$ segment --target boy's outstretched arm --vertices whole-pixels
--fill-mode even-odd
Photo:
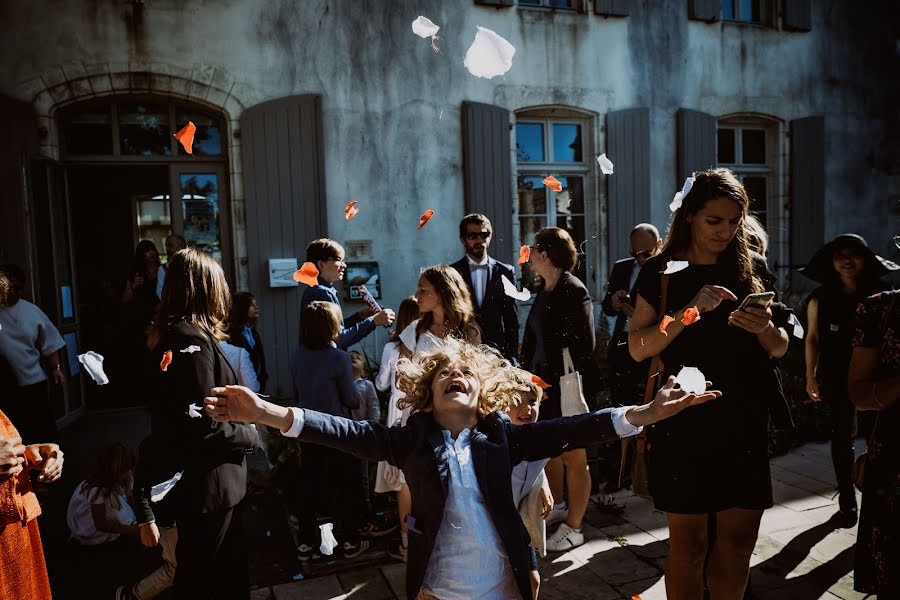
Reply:
[[[205,398],[205,409],[215,421],[232,421],[261,423],[277,429],[289,437],[297,437],[302,441],[330,447],[372,461],[384,460],[396,467],[411,449],[412,439],[409,431],[404,428],[389,428],[379,423],[364,421],[356,421],[311,410],[280,406],[263,400],[247,388],[240,386],[225,386],[211,389],[213,396]]]

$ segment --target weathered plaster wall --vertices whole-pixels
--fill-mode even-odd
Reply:
[[[814,2],[813,29],[808,33],[687,20],[686,2],[637,2],[630,18],[606,19],[590,14],[479,7],[469,0],[307,0],[145,0],[141,9],[117,0],[5,2],[0,10],[0,92],[35,102],[50,132],[45,147],[56,150],[52,114],[57,106],[89,95],[148,89],[190,97],[224,109],[234,128],[243,108],[288,94],[317,93],[323,96],[328,233],[336,239],[373,239],[375,257],[381,261],[387,303],[393,305],[413,289],[418,266],[454,260],[459,253],[456,224],[463,213],[460,103],[465,100],[496,103],[512,110],[538,105],[561,104],[596,113],[592,152],[604,152],[604,115],[612,110],[641,106],[651,107],[653,221],[663,229],[668,216],[667,206],[676,188],[675,112],[684,106],[720,116],[738,113],[760,113],[785,122],[781,144],[786,161],[788,120],[811,115],[827,115],[827,237],[850,229],[864,234],[880,252],[890,255],[889,240],[897,228],[897,216],[889,212],[888,194],[900,192],[900,180],[876,168],[886,105],[877,99],[884,69],[871,61],[881,35],[875,14],[856,15],[840,0]],[[461,61],[478,25],[496,30],[518,48],[513,67],[506,76],[488,81],[468,75]],[[229,135],[238,258],[244,249],[240,142]],[[411,33],[410,22],[421,13],[441,25],[440,55]],[[595,185],[588,221],[598,229],[606,189]],[[424,231],[414,231],[418,215],[428,207],[439,213]],[[351,199],[360,201],[361,216],[347,223],[341,209]],[[784,168],[779,186],[784,195],[790,187]]]

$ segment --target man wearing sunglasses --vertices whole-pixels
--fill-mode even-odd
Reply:
[[[492,227],[488,218],[482,214],[474,213],[465,216],[460,223],[459,230],[460,239],[466,254],[464,258],[450,265],[459,272],[468,285],[476,311],[475,317],[482,331],[482,342],[498,349],[503,356],[511,360],[518,355],[518,333],[519,329],[518,316],[515,300],[505,294],[501,278],[504,274],[512,283],[516,283],[515,273],[512,265],[499,262],[489,256],[488,251],[492,236]]]
[[[658,253],[661,247],[661,239],[657,228],[651,224],[641,223],[634,227],[630,235],[631,257],[617,261],[612,269],[607,286],[607,292],[602,302],[602,308],[605,314],[616,319],[609,347],[611,399],[617,404],[631,404],[639,380],[643,383],[638,366],[631,358],[628,349],[627,342],[630,319],[634,311],[635,296],[633,290],[642,266],[651,257]]]

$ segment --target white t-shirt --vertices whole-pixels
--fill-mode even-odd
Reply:
[[[33,385],[47,379],[47,375],[41,365],[41,357],[48,357],[65,346],[65,342],[57,329],[42,310],[27,300],[21,299],[12,307],[0,306],[0,353],[6,360],[16,375],[19,386]]]
[[[107,520],[124,525],[131,525],[136,523],[136,517],[124,493],[116,494],[120,508],[114,508],[111,496],[104,495],[99,488],[89,488],[85,494],[86,481],[82,481],[76,488],[70,500],[67,512],[67,523],[71,532],[73,540],[82,545],[96,545],[111,542],[119,538],[121,534],[99,531],[96,527],[91,510],[91,504],[104,505]]]

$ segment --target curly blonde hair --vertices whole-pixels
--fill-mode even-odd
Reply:
[[[408,407],[417,412],[431,412],[433,407],[432,384],[436,375],[443,366],[454,361],[460,361],[469,366],[480,383],[478,403],[478,416],[483,417],[495,411],[505,411],[521,401],[520,393],[523,388],[518,383],[511,385],[509,371],[515,368],[495,350],[482,344],[477,346],[455,338],[449,337],[444,339],[440,345],[415,354],[412,358],[401,358],[397,365],[398,389],[402,390],[406,395],[398,401],[398,407],[402,410]]]
[[[509,397],[511,400],[510,408],[516,407],[526,402],[525,398],[529,395],[533,395],[538,400],[542,399],[543,392],[542,388],[534,381],[531,373],[519,368],[510,366],[508,369],[504,370],[505,377],[497,383],[497,387],[494,393],[498,393],[504,397]]]

